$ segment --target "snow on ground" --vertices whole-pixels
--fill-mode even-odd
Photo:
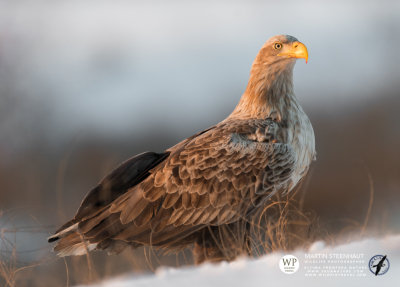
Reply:
[[[300,265],[298,272],[291,274],[285,274],[279,268],[279,259],[288,253],[276,252],[255,260],[242,258],[230,263],[206,264],[197,267],[173,268],[160,268],[155,275],[139,276],[128,275],[104,281],[91,287],[166,286],[180,287],[213,286],[245,287],[256,286],[296,286],[321,286],[325,287],[338,286],[400,286],[400,234],[388,236],[378,239],[366,239],[332,247],[327,246],[321,242],[316,242],[307,250],[298,250],[291,253],[299,259]],[[390,265],[388,272],[380,276],[376,276],[370,272],[368,265],[370,258],[378,254],[387,255]],[[336,270],[344,266],[346,271],[341,271],[341,275],[348,271],[351,276],[310,277],[308,272],[313,268],[323,266],[336,266]],[[318,263],[325,256],[332,258],[336,262],[324,263]],[[353,255],[356,259],[334,259]],[[319,256],[321,259],[306,259],[306,256]],[[329,271],[331,275],[335,271]]]

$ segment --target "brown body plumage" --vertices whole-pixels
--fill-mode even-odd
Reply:
[[[84,254],[87,250],[102,249],[117,252],[128,246],[151,246],[169,249],[179,249],[194,243],[199,262],[210,246],[217,250],[220,243],[218,236],[211,236],[210,232],[229,226],[243,222],[253,213],[262,208],[270,197],[277,192],[289,192],[306,173],[315,154],[313,129],[293,93],[292,73],[296,58],[307,58],[307,49],[292,36],[281,35],[272,38],[266,42],[253,63],[247,88],[235,110],[224,121],[181,142],[160,154],[148,152],[130,159],[115,170],[88,194],[74,218],[65,224],[50,238],[49,242],[59,240],[54,250],[61,256]]]

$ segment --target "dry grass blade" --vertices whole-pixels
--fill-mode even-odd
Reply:
[[[374,198],[374,186],[372,177],[370,173],[371,172],[368,172],[369,188],[370,186],[369,192],[370,190],[369,202],[367,211],[364,222],[361,228],[361,232],[360,235],[362,236],[364,235],[369,221],[370,215],[372,211],[373,204]]]

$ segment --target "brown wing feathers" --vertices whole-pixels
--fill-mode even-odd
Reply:
[[[98,208],[107,205],[126,192],[131,187],[136,185],[150,175],[149,170],[156,166],[168,157],[169,152],[162,153],[146,152],[133,157],[122,164],[101,181],[101,183],[90,192],[83,201],[77,213],[76,218],[82,218],[93,212],[92,208]]]
[[[261,137],[251,137],[257,140],[248,140],[256,131],[262,129],[265,135],[269,125],[265,121],[241,122],[224,122],[177,145],[163,154],[147,153],[131,161],[131,166],[122,166],[115,171],[87,196],[77,214],[75,221],[79,223],[77,230],[90,243],[97,243],[97,248],[111,248],[116,240],[135,245],[142,244],[160,246],[172,244],[209,225],[229,224],[238,220],[258,204],[258,195],[267,190],[273,192],[275,181],[286,182],[293,162],[289,148],[283,144],[270,143],[265,136],[262,142],[256,141]],[[118,186],[112,185],[108,194],[104,197],[100,191],[104,189],[103,182],[114,182],[122,177],[125,181]],[[76,239],[71,243],[76,244]]]
[[[163,153],[145,152],[134,157],[124,162],[107,176],[94,188],[89,192],[82,202],[81,205],[73,219],[66,223],[57,230],[55,235],[50,237],[47,241],[52,242],[58,239],[57,233],[58,233],[70,227],[86,217],[93,217],[104,209],[105,207],[127,191],[130,187],[134,186],[150,175],[149,170],[164,160],[169,154],[168,152]]]

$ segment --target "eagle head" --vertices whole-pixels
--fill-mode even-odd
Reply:
[[[294,60],[298,58],[304,58],[308,63],[308,52],[306,46],[294,37],[289,35],[278,35],[269,39],[264,45],[261,50],[259,55],[264,59],[268,59],[270,63],[273,62],[280,62],[288,60]]]

